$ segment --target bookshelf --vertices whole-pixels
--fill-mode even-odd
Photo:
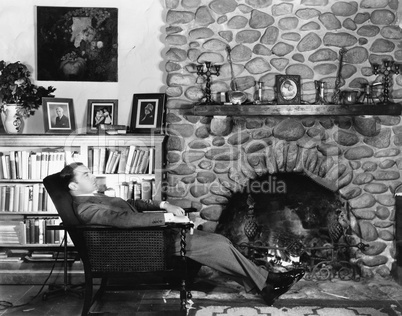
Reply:
[[[128,198],[142,198],[149,197],[160,200],[165,199],[162,193],[162,183],[166,176],[164,172],[164,149],[165,135],[128,134],[118,135],[2,135],[0,139],[0,270],[5,263],[8,271],[21,270],[28,260],[14,260],[10,257],[22,255],[30,259],[35,253],[39,254],[58,250],[63,236],[57,236],[58,231],[46,229],[46,225],[57,225],[59,220],[57,212],[42,185],[42,179],[48,175],[59,171],[67,164],[75,161],[84,163],[98,178],[98,183],[104,183],[104,190],[99,189],[106,194]],[[9,282],[10,278],[0,278],[0,283]],[[13,261],[16,269],[10,269],[9,263]],[[69,251],[75,249],[70,241],[68,247]],[[33,234],[30,228],[35,230],[39,237]]]

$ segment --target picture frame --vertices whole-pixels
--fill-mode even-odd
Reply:
[[[75,131],[75,119],[73,103],[73,99],[69,98],[56,98],[46,97],[42,98],[42,102],[44,117],[44,123],[45,133],[63,133],[68,134]]]
[[[108,125],[117,125],[118,109],[118,99],[88,99],[87,112],[87,133],[90,134],[98,133],[99,128],[101,124]]]
[[[277,103],[278,105],[301,104],[301,77],[298,75],[276,75],[276,86],[275,84],[276,89]]]
[[[130,132],[137,133],[163,133],[164,117],[164,109],[166,101],[166,94],[160,93],[155,93],[151,94],[134,94],[130,128]]]
[[[36,45],[37,67],[37,79],[48,81],[63,81],[118,82],[118,8],[106,7],[79,7],[57,6],[36,6]]]

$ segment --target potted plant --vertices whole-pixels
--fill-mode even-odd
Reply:
[[[22,132],[23,124],[23,119],[34,114],[35,110],[39,108],[42,103],[42,97],[53,97],[52,93],[56,90],[54,87],[50,86],[46,88],[42,86],[33,85],[30,79],[30,72],[26,66],[18,61],[13,63],[7,63],[2,60],[0,63],[0,96],[1,102],[0,107],[4,128],[9,133],[18,133]]]

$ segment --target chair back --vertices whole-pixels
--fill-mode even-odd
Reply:
[[[60,172],[53,174],[48,176],[43,179],[43,183],[45,188],[54,204],[59,215],[65,227],[72,228],[79,226],[81,223],[75,213],[73,207],[73,201],[72,197],[62,184],[62,180],[60,176]],[[82,235],[73,229],[67,229],[72,240],[76,248],[82,244]],[[81,249],[76,249],[79,251]]]

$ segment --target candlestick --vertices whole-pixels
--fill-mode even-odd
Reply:
[[[324,91],[325,86],[325,82],[316,80],[316,81],[313,82],[315,83],[316,95],[315,104],[319,105],[323,105],[328,104],[328,102],[325,97],[325,89]]]

